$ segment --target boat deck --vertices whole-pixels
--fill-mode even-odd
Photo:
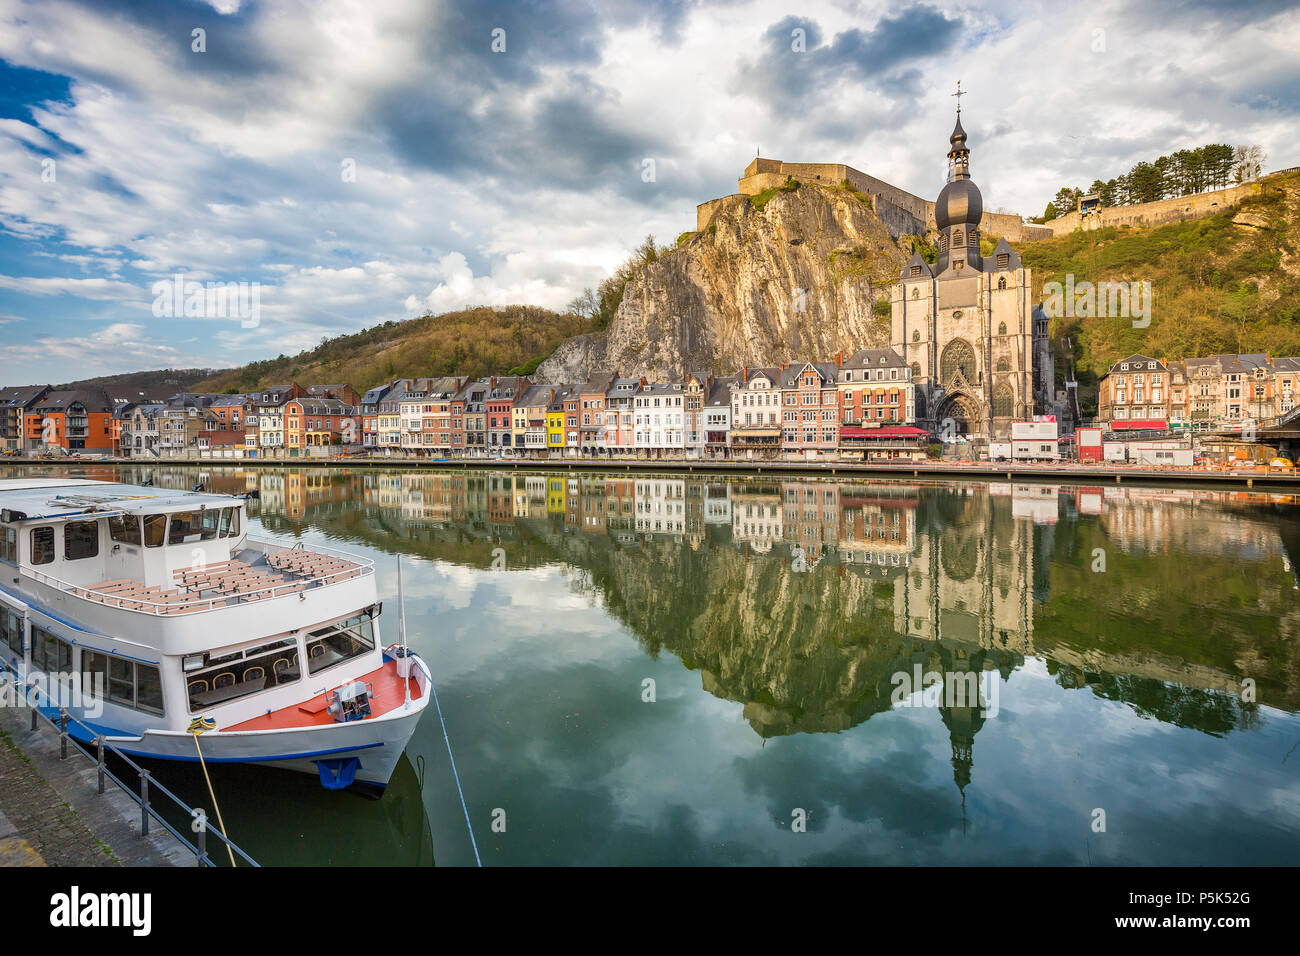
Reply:
[[[132,579],[119,579],[71,589],[75,596],[113,607],[159,614],[185,614],[303,592],[313,585],[330,583],[360,576],[367,570],[357,562],[301,550],[293,550],[269,555],[264,563],[256,564],[234,559],[194,568],[184,568],[173,572],[173,588],[153,587]]]
[[[327,712],[325,694],[319,694],[306,701],[220,729],[226,731],[278,730],[335,724],[335,719]],[[406,698],[405,682],[397,673],[396,661],[386,660],[382,667],[355,679],[374,685],[374,694],[371,700],[372,716],[378,716],[403,706]],[[412,702],[421,698],[420,685],[413,672],[409,681]]]

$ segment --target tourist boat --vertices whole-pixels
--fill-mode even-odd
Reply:
[[[245,498],[67,478],[0,479],[0,657],[13,682],[54,717],[63,709],[71,718],[69,733],[91,743],[99,736],[125,754],[172,760],[259,764],[312,773],[329,789],[385,787],[430,698],[430,671],[402,642],[382,646],[374,562],[316,545],[278,543],[248,535]]]

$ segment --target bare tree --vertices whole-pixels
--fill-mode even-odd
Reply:
[[[1266,154],[1262,147],[1257,144],[1249,146],[1237,146],[1234,150],[1233,160],[1234,164],[1233,177],[1235,182],[1243,183],[1257,180],[1261,176]]]

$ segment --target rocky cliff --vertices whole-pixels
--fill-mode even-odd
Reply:
[[[567,340],[537,371],[538,381],[579,382],[595,371],[616,370],[621,374],[663,379],[701,368],[725,375],[745,365],[772,365],[789,358],[827,360],[837,352],[888,344],[889,314],[875,315],[872,302],[886,293],[907,258],[863,196],[847,189],[805,183],[795,189],[781,188],[751,197],[734,196],[716,211],[711,226],[645,268],[628,283],[620,306],[608,330]]]

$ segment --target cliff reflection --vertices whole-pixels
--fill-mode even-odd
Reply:
[[[1293,712],[1300,701],[1300,603],[1296,599],[1297,518],[1294,499],[1261,494],[999,483],[885,482],[377,470],[210,468],[199,477],[212,491],[261,494],[251,509],[271,531],[292,535],[313,529],[338,538],[485,570],[501,557],[510,570],[560,563],[579,570],[568,586],[586,591],[624,622],[652,656],[667,650],[699,674],[704,691],[743,704],[745,719],[760,736],[844,731],[891,707],[892,676],[902,671],[995,672],[1004,686],[1029,658],[1041,658],[1060,687],[1123,702],[1145,716],[1218,735],[1251,726],[1263,716],[1240,698],[1243,680],[1253,680],[1260,703]],[[952,736],[955,775],[967,779],[979,718],[947,708],[940,713]],[[190,487],[196,480],[193,468],[122,466],[125,481],[152,475],[161,486]]]

